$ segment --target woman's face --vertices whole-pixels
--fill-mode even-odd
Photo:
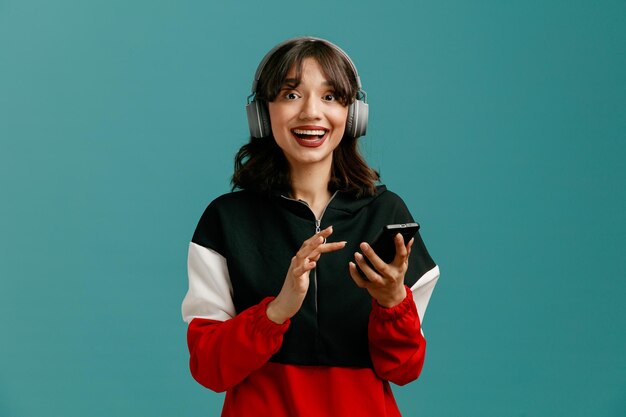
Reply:
[[[292,169],[306,166],[312,164],[328,164],[328,170],[332,163],[332,152],[338,146],[345,131],[348,107],[341,104],[334,95],[334,91],[316,60],[312,58],[306,58],[302,63],[302,73],[300,85],[295,86],[296,73],[294,67],[289,71],[282,88],[274,100],[268,104],[272,132],[277,144],[283,151]]]

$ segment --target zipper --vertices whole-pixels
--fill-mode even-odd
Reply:
[[[327,208],[337,194],[338,192],[336,190],[327,203],[322,212],[318,220],[308,204],[302,200],[298,200],[288,197],[281,195],[281,197],[288,200],[297,202],[303,204],[308,208],[315,219],[315,234],[319,233],[321,230],[321,222],[323,218],[325,212]],[[317,288],[318,290],[317,279],[317,268],[314,268],[311,272],[313,276],[312,280],[314,287],[314,297],[315,313],[317,316],[318,310],[318,295]]]

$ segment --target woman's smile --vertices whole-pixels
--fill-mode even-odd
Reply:
[[[322,145],[328,136],[329,129],[323,127],[315,126],[301,126],[290,130],[292,133],[296,141],[301,145],[307,147],[317,147]]]

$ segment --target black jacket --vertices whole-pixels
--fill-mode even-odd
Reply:
[[[258,303],[267,296],[276,296],[280,291],[292,258],[300,248],[303,242],[318,231],[332,225],[331,241],[348,241],[346,247],[339,251],[322,255],[310,276],[311,283],[302,307],[292,319],[281,348],[270,360],[280,363],[306,365],[371,367],[367,336],[367,326],[372,300],[367,291],[356,286],[349,274],[348,265],[362,241],[371,241],[385,224],[406,223],[415,221],[399,196],[379,185],[376,196],[357,199],[348,193],[336,192],[318,221],[306,203],[288,198],[279,194],[263,195],[249,191],[239,191],[223,195],[212,202],[202,216],[193,237],[192,242],[215,251],[225,257],[232,286],[234,305],[238,313]],[[435,266],[418,233],[410,257],[405,282],[409,287]]]

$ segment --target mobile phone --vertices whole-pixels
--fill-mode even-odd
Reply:
[[[420,227],[418,223],[405,223],[401,224],[390,224],[383,227],[373,240],[373,241],[370,245],[376,254],[386,263],[392,262],[396,254],[394,237],[399,233],[403,236],[405,246],[413,236],[414,237]],[[372,269],[376,270],[368,259],[364,254],[364,259]],[[363,278],[367,281],[366,277],[357,265],[357,269]]]

